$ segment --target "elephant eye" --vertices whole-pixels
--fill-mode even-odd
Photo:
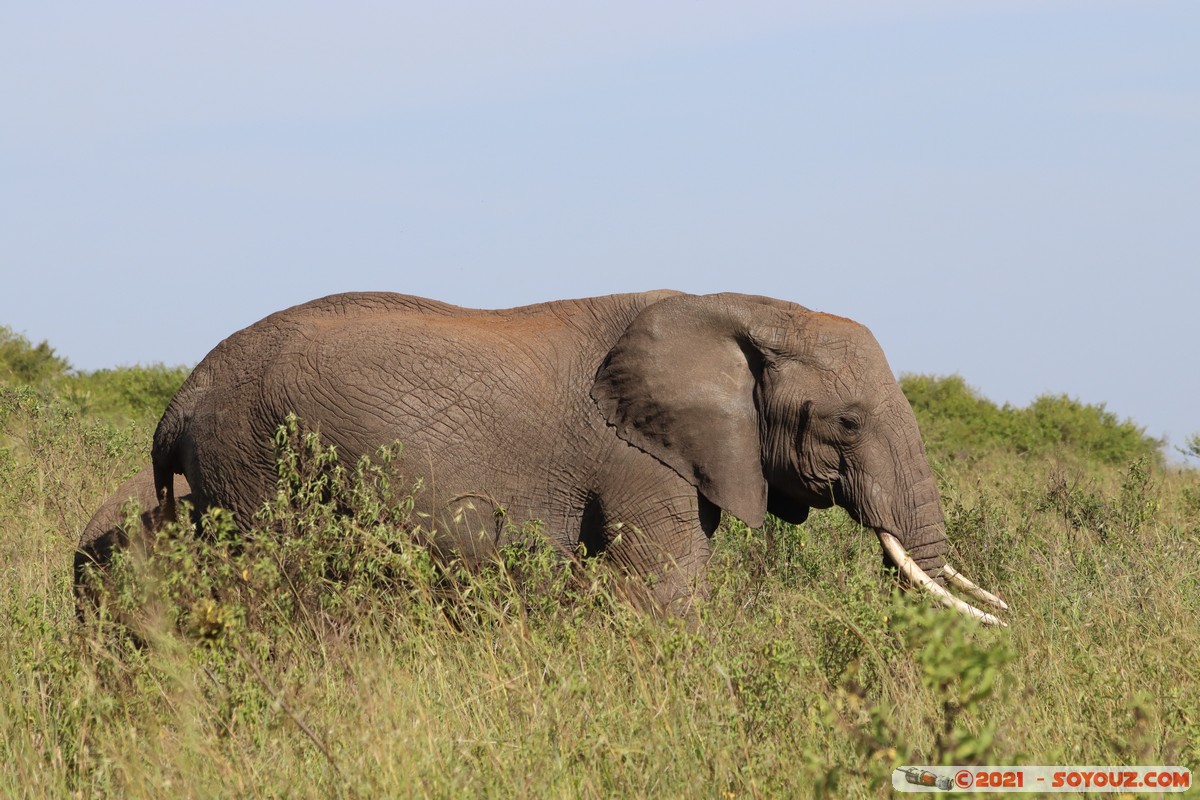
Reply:
[[[845,431],[852,433],[857,433],[861,428],[861,423],[857,417],[849,415],[843,415],[838,418],[838,422]]]

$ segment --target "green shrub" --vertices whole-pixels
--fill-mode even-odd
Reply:
[[[128,420],[159,417],[190,372],[190,368],[155,364],[146,366],[122,367],[70,374],[59,381],[60,391],[80,412],[111,420]]]
[[[40,385],[48,383],[66,376],[70,370],[70,365],[65,359],[57,355],[46,341],[34,346],[27,338],[4,325],[0,325],[0,383]]]
[[[975,458],[997,450],[1033,455],[1069,453],[1081,461],[1091,460],[1110,465],[1123,465],[1144,458],[1158,466],[1162,464],[1162,441],[1146,435],[1145,430],[1129,420],[1123,421],[1100,405],[1085,404],[1064,395],[1042,395],[1024,409],[1006,404],[1002,407],[982,397],[959,376],[939,377],[924,375],[906,375],[901,378],[901,387],[916,413],[927,448],[933,455],[948,458]]]
[[[4,326],[0,326],[0,385],[16,389],[26,387],[40,393],[48,401],[53,399],[69,404],[77,412],[118,425],[150,419],[155,422],[189,373],[189,368],[178,366],[172,367],[160,364],[120,367],[89,372],[73,370],[67,360],[57,355],[47,342],[34,345],[21,335]]]
[[[1067,447],[1088,458],[1112,465],[1123,465],[1141,459],[1150,459],[1160,464],[1162,441],[1146,435],[1144,429],[1129,420],[1123,421],[1100,405],[1087,405],[1063,395],[1044,395],[1039,397],[1027,408],[1016,412],[1024,422],[1020,429],[1025,441],[1018,441],[1017,449],[1033,453],[1049,452],[1058,447]]]
[[[906,375],[901,378],[901,387],[917,416],[927,449],[952,454],[966,454],[1005,446],[1012,438],[1013,417],[990,401],[980,396],[959,376],[941,378],[924,375]]]

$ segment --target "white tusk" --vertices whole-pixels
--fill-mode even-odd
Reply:
[[[913,560],[895,536],[885,531],[876,531],[882,546],[901,572],[913,583],[920,586],[933,595],[937,601],[987,625],[1007,627],[1006,623],[994,616],[982,611],[954,596],[928,576]]]
[[[944,564],[943,573],[951,583],[982,601],[1000,610],[1008,610],[1009,606],[1006,602],[997,596],[979,587],[948,564]]]

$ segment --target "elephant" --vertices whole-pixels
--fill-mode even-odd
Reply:
[[[155,431],[152,454],[155,485],[167,519],[175,515],[173,475],[186,475],[196,511],[223,506],[243,530],[275,488],[273,434],[291,413],[347,460],[374,455],[381,446],[400,442],[399,473],[422,482],[415,509],[437,554],[476,563],[497,552],[514,522],[538,520],[552,545],[564,554],[603,555],[651,609],[686,617],[707,593],[706,567],[722,509],[754,529],[770,514],[799,525],[813,508],[844,507],[853,519],[876,533],[888,559],[911,585],[921,585],[941,602],[990,625],[1003,622],[948,592],[948,581],[998,609],[1006,604],[961,576],[944,560],[947,543],[940,496],[913,412],[872,333],[860,323],[777,299],[733,293],[700,295],[662,290],[545,303],[501,310],[474,310],[420,297],[380,292],[335,294],[277,312],[226,338],[201,361],[168,405]]]
[[[89,576],[89,572],[101,577],[110,564],[114,551],[127,547],[136,532],[149,539],[164,522],[156,491],[153,469],[147,466],[124,482],[106,499],[84,527],[74,557],[74,586],[77,614],[82,619],[101,602],[96,583]],[[127,502],[135,502],[140,510],[139,515],[142,530],[138,532],[128,531],[126,524],[125,507]],[[190,502],[190,486],[181,474],[173,478],[172,495]]]

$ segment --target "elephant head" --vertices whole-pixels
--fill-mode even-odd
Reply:
[[[683,295],[659,301],[643,310],[624,332],[598,371],[591,395],[620,437],[666,464],[695,486],[706,498],[752,527],[761,526],[768,511],[791,523],[803,522],[810,508],[843,507],[858,522],[876,532],[887,557],[911,583],[925,587],[942,602],[990,624],[1004,624],[947,592],[947,580],[997,608],[1006,607],[1001,600],[977,587],[947,565],[945,525],[938,490],[913,413],[872,333],[859,323],[765,297],[721,294],[702,296]]]

